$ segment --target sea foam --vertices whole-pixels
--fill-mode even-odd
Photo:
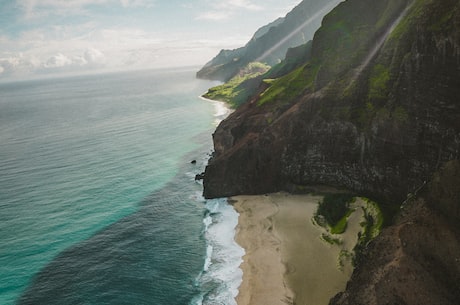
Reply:
[[[232,109],[228,108],[228,105],[224,102],[217,101],[205,98],[201,96],[200,98],[213,104],[215,108],[214,118],[215,116],[214,125],[216,126],[229,115],[232,111]]]
[[[189,305],[214,305],[218,304],[227,305],[236,305],[235,297],[237,296],[239,287],[242,281],[242,271],[239,267],[242,262],[242,258],[245,252],[235,241],[236,227],[238,223],[238,214],[231,205],[229,205],[226,198],[205,200],[206,212],[203,219],[203,234],[206,240],[206,255],[203,270],[196,280],[196,284],[201,292],[192,299]]]
[[[200,287],[201,293],[193,298],[189,305],[236,305],[235,297],[238,295],[238,289],[241,284],[243,274],[240,268],[244,254],[244,249],[237,244],[235,240],[236,229],[239,215],[233,207],[228,202],[226,198],[206,200],[201,197],[205,204],[206,210],[203,220],[203,234],[206,240],[206,255],[202,272],[197,279],[197,285]],[[201,97],[202,99],[212,103],[215,107],[214,122],[216,126],[232,112],[225,103],[208,99]],[[207,163],[209,155],[199,162],[203,166]],[[202,195],[195,194],[195,198]]]
[[[217,304],[236,305],[235,298],[238,293],[238,289],[242,281],[242,271],[239,267],[242,262],[244,251],[235,241],[235,232],[238,221],[238,214],[228,202],[226,198],[206,200],[206,206],[207,212],[204,221],[206,230],[205,235],[208,244],[207,249],[207,256],[205,262],[204,271],[201,276],[200,283],[203,294],[202,305]]]

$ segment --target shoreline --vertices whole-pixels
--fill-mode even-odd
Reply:
[[[236,301],[238,305],[257,305],[296,304],[327,305],[332,297],[337,293],[344,290],[353,270],[350,259],[343,259],[340,254],[344,248],[351,249],[356,242],[361,216],[354,212],[350,218],[350,229],[340,237],[344,240],[342,245],[329,244],[320,237],[327,230],[313,223],[312,218],[322,196],[310,195],[295,195],[284,193],[252,196],[237,196],[228,199],[239,214],[235,240],[245,251],[243,262],[240,266],[243,272],[243,278]]]
[[[221,121],[222,121],[230,115],[230,114],[235,110],[230,107],[228,103],[222,101],[214,100],[203,97],[204,93],[198,97],[204,101],[208,102],[214,105],[215,109],[214,117],[215,117],[214,125],[217,127]]]

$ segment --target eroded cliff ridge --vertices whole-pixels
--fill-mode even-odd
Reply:
[[[232,50],[223,50],[196,73],[198,78],[227,81],[236,75],[250,63],[255,61],[264,63],[272,66],[280,62],[285,56],[288,49],[294,47],[301,45],[312,39],[313,35],[320,25],[322,18],[335,6],[342,0],[304,0],[285,16],[259,29],[245,46]]]
[[[204,184],[205,197],[222,197],[240,194],[257,194],[282,190],[294,190],[310,184],[324,184],[346,188],[386,203],[401,203],[407,195],[422,186],[443,163],[459,157],[460,139],[460,23],[459,2],[455,0],[349,0],[340,4],[324,18],[322,25],[314,36],[311,59],[299,68],[278,79],[262,81],[260,93],[222,122],[213,135],[215,152],[206,169]]]
[[[365,249],[346,291],[336,296],[330,304],[458,304],[460,296],[460,161],[460,2],[456,0],[348,0],[341,3],[325,17],[311,44],[311,55],[303,65],[280,77],[260,81],[258,93],[221,123],[213,135],[215,152],[206,169],[204,181],[204,197],[226,197],[239,194],[257,194],[281,191],[303,191],[310,185],[321,184],[348,189],[396,209],[402,205],[404,211],[393,225],[388,227]]]

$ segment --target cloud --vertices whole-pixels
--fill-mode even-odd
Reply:
[[[61,53],[58,53],[58,54],[51,57],[45,62],[43,66],[46,68],[59,68],[67,66],[72,65],[72,60],[71,60],[66,56]]]
[[[60,0],[16,0],[18,7],[22,9],[25,18],[28,19],[41,18],[46,17],[50,15],[61,16],[68,15],[81,14],[84,12],[84,8],[90,5],[100,5],[105,4],[109,2],[109,0],[66,0],[68,1]]]
[[[199,14],[195,19],[198,20],[210,20],[215,21],[226,20],[231,18],[232,14],[231,12],[217,11],[207,11],[209,12],[204,12]]]
[[[13,75],[17,73],[21,73],[26,74],[34,71],[39,64],[36,59],[37,58],[24,56],[21,52],[20,54],[13,55],[6,57],[0,57],[0,71],[1,69],[0,75],[1,77]]]
[[[263,10],[262,6],[256,4],[249,0],[228,0],[222,1],[214,1],[208,4],[210,9],[202,12],[197,15],[195,19],[198,20],[204,20],[219,21],[231,19],[235,14],[239,14],[243,11],[258,11]]]
[[[106,61],[105,55],[99,50],[92,48],[86,50],[83,56],[87,64],[92,65],[96,65],[96,66],[100,65],[104,65]]]
[[[113,6],[119,5],[126,8],[131,7],[137,7],[135,8],[143,7],[150,8],[154,6],[156,0],[16,0],[17,5],[23,12],[25,19],[33,19],[44,18],[52,15],[55,16],[84,15],[90,15],[90,7],[106,5]]]
[[[229,0],[231,1],[227,1],[220,3],[221,6],[225,8],[233,7],[237,8],[241,8],[247,10],[253,10],[251,11],[258,10],[262,10],[262,6],[257,5],[247,0]]]
[[[41,65],[42,67],[41,71],[60,71],[64,70],[68,71],[86,69],[96,68],[100,68],[104,66],[106,62],[106,58],[103,52],[97,49],[92,48],[85,50],[83,54],[75,56],[69,56],[62,53],[58,53],[50,57]]]
[[[123,7],[147,7],[149,8],[154,7],[155,3],[155,1],[150,0],[120,0],[120,4],[121,3]]]

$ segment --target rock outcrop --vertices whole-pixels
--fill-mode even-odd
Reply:
[[[370,244],[362,260],[354,272],[345,292],[339,294],[331,300],[330,305],[370,305],[403,304],[432,305],[436,304],[451,305],[457,305],[460,298],[460,240],[460,231],[451,226],[446,226],[444,217],[427,208],[425,202],[421,200],[413,203],[396,224],[383,230],[379,236]]]
[[[404,211],[396,223],[388,227],[365,249],[346,291],[331,300],[332,305],[359,304],[457,304],[460,297],[460,228],[460,154],[460,2],[456,0],[346,0],[325,17],[313,40],[308,61],[280,78],[261,81],[257,96],[241,106],[219,125],[213,136],[215,152],[206,169],[204,181],[204,194],[206,198],[225,197],[240,194],[257,194],[280,191],[299,191],[310,185],[322,184],[345,188],[397,209],[405,201]]]
[[[403,206],[401,214],[395,224],[383,230],[379,236],[369,244],[352,276],[345,291],[337,295],[331,300],[330,305],[360,305],[408,304],[427,305],[439,304],[448,305],[457,305],[460,299],[460,252],[459,201],[459,192],[451,192],[460,186],[460,162],[451,160],[436,175],[432,182],[424,187],[417,199],[410,200]],[[451,183],[457,184],[453,189]]]
[[[302,67],[276,80],[257,97],[239,108],[220,124],[213,136],[215,152],[206,170],[204,193],[207,198],[288,190],[310,184],[324,184],[347,188],[387,203],[399,203],[420,186],[446,161],[459,158],[460,140],[460,36],[460,22],[459,3],[454,0],[385,0],[379,1],[349,0],[338,5],[323,21],[313,40],[311,60]]]

